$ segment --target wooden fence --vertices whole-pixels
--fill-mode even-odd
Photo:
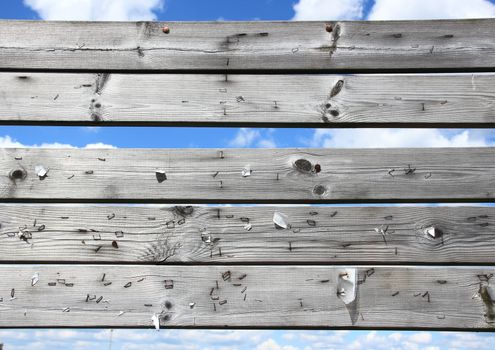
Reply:
[[[492,279],[495,269],[495,207],[389,205],[393,203],[494,202],[495,196],[494,148],[379,149],[382,140],[376,140],[376,149],[3,149],[0,154],[0,327],[184,327],[492,330],[495,324],[495,290]],[[495,65],[495,20],[375,22],[113,23],[0,21],[0,123],[6,125],[109,125],[319,127],[495,127]],[[164,203],[163,207],[139,206],[135,203]],[[381,206],[358,206],[362,203],[389,203]],[[352,204],[348,206],[320,206],[320,204]]]

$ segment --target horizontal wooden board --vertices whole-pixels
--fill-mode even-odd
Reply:
[[[145,266],[7,265],[1,265],[0,270],[0,327],[153,327],[152,316],[160,318],[161,327],[256,327],[373,328],[492,329],[494,325],[493,288],[490,284],[495,268],[363,267],[293,266]]]
[[[305,206],[293,207],[249,206],[219,207],[183,206],[147,207],[139,206],[36,205],[1,205],[0,210],[0,262],[35,262],[176,263],[370,263],[376,264],[421,263],[495,264],[495,228],[495,207],[347,207]],[[286,223],[285,227],[275,225],[279,217]]]
[[[170,125],[199,125],[232,126],[241,125],[276,126],[355,127],[412,126],[420,127],[451,126],[495,127],[495,74],[425,75],[271,75],[169,74],[165,75],[151,74],[25,73],[0,73],[0,123],[27,124]]]
[[[147,201],[180,203],[193,202],[250,202],[265,203],[352,202],[375,201],[379,202],[440,201],[490,201],[494,199],[495,168],[493,164],[495,148],[390,149],[142,149],[1,149],[0,154],[0,168],[4,170],[0,182],[0,197],[5,201]]]
[[[372,70],[391,71],[396,70],[457,69],[493,70],[495,54],[495,19],[473,19],[473,20],[349,22],[174,22],[167,23],[153,22],[45,22],[37,21],[0,21],[0,69],[110,70],[267,70]],[[163,26],[168,27],[168,33],[164,33]]]

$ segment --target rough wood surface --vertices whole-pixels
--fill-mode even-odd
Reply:
[[[158,317],[162,327],[251,327],[380,328],[490,329],[494,326],[493,289],[491,278],[495,272],[493,268],[364,267],[296,266],[125,266],[26,265],[1,265],[0,270],[0,315],[0,327],[153,327],[152,316]]]
[[[494,248],[495,244],[494,207],[327,207],[323,206],[281,207],[255,207],[251,206],[219,207],[168,206],[160,207],[124,206],[38,205],[1,205],[0,210],[0,262],[48,262],[205,263],[369,263],[378,264],[411,263],[455,263],[486,264],[495,263]],[[286,227],[275,226],[277,215],[285,218]]]
[[[495,49],[495,19],[474,19],[473,20],[348,22],[175,22],[168,23],[150,22],[72,22],[0,21],[0,69],[113,70],[254,70],[368,70],[390,70],[461,69],[490,70],[494,69]],[[168,35],[163,30],[164,25],[168,27]]]
[[[24,201],[148,201],[181,203],[194,202],[201,203],[210,202],[307,203],[380,201],[385,202],[430,201],[492,201],[495,197],[493,186],[495,179],[494,148],[382,149],[134,149],[11,149],[0,150],[0,166],[3,171],[0,181],[0,197],[5,200]]]
[[[0,123],[26,124],[53,123],[59,124],[140,125],[204,125],[317,126],[321,127],[362,126],[458,126],[495,127],[495,74],[417,75],[269,75],[169,74],[165,75],[149,74],[25,73],[0,73]]]

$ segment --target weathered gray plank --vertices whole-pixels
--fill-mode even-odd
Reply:
[[[0,198],[7,200],[76,201],[165,201],[177,203],[192,202],[281,202],[308,202],[377,201],[492,201],[495,196],[492,190],[495,179],[494,148],[440,148],[433,149],[180,149],[1,149],[0,154],[0,166],[4,173],[0,180]]]
[[[494,68],[495,48],[495,19],[477,19],[473,20],[366,22],[223,22],[162,23],[142,22],[66,22],[0,21],[0,69],[28,69],[151,70],[286,70],[290,69],[311,70],[387,70],[456,69],[479,69],[490,70]],[[168,35],[162,30],[164,24],[168,27]]]
[[[0,294],[3,300],[0,304],[0,327],[119,327],[153,327],[152,316],[158,315],[162,327],[304,327],[329,328],[335,327],[488,329],[494,326],[491,278],[494,268],[360,267],[300,266],[138,266],[12,265],[1,265],[0,270]],[[32,287],[33,278],[39,281]]]
[[[0,262],[116,262],[139,263],[175,263],[179,262],[224,263],[302,262],[327,263],[494,263],[495,230],[494,207],[264,207],[203,207],[181,206],[169,207],[115,206],[1,205],[0,210]],[[285,215],[290,226],[285,229],[275,227],[274,216]]]
[[[227,75],[209,74],[189,75],[171,74],[167,75],[38,73],[0,73],[0,123],[55,123],[104,124],[225,125],[326,126],[336,127],[343,126],[460,126],[491,127],[495,126],[495,74],[441,75]]]

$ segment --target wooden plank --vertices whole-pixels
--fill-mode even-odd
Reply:
[[[495,97],[495,74],[417,75],[229,75],[209,74],[190,75],[178,74],[159,75],[155,74],[134,74],[0,73],[0,123],[49,124],[149,125],[197,125],[232,126],[236,125],[342,127],[350,126],[365,127],[395,126],[446,127],[495,127],[495,115],[492,102]]]
[[[70,22],[0,21],[0,69],[109,70],[253,70],[336,70],[343,71],[358,70],[403,71],[436,69],[451,70],[490,70],[494,69],[495,47],[495,19],[472,19],[471,20],[350,22],[174,22],[167,23],[151,22]],[[168,26],[168,35],[163,30],[163,25]]]
[[[219,207],[167,206],[163,207],[117,206],[1,205],[0,210],[0,262],[49,262],[202,263],[371,263],[375,264],[414,263],[454,263],[487,264],[494,263],[495,229],[495,207],[328,207],[324,206],[280,207],[251,206]],[[274,221],[279,215],[284,216],[288,225],[287,229],[275,226]]]
[[[491,298],[493,291],[490,281],[495,269],[491,268],[401,267],[261,266],[124,266],[104,265],[100,266],[54,265],[1,265],[0,270],[0,292],[3,300],[0,304],[0,327],[153,327],[152,316],[158,315],[162,327],[262,327],[369,328],[493,329],[494,313]],[[32,287],[33,280],[38,282]]]
[[[146,149],[11,149],[1,149],[0,166],[4,173],[0,180],[0,198],[7,201],[81,201],[134,202],[145,201],[182,203],[191,202],[300,203],[317,202],[322,203],[375,201],[379,202],[444,201],[492,201],[495,197],[492,190],[495,179],[495,169],[492,161],[495,155],[495,148],[393,149]]]

